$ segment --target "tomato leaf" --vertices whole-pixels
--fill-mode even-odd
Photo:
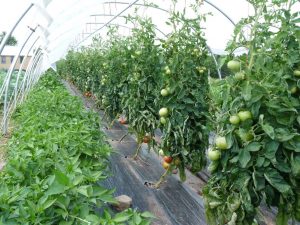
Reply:
[[[245,151],[246,150],[250,152],[255,152],[260,150],[261,148],[261,144],[258,142],[253,142],[251,143],[245,147]]]
[[[251,158],[251,156],[248,150],[244,148],[245,149],[241,149],[239,156],[239,161],[242,168],[246,168],[248,163],[250,162]]]
[[[265,146],[265,157],[269,159],[270,159],[270,160],[275,158],[275,155],[278,149],[279,145],[279,143],[275,141],[270,141],[266,143]]]
[[[275,134],[274,129],[271,125],[267,124],[262,124],[262,128],[268,136],[272,139],[276,138],[275,137]]]
[[[285,194],[291,191],[291,187],[290,186],[276,170],[271,168],[267,168],[264,174],[265,177],[268,182],[275,188],[280,192]]]

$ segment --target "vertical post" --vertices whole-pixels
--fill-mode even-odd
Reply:
[[[220,70],[219,66],[214,54],[211,49],[207,44],[206,46],[207,48],[211,54],[213,58],[217,71],[219,78],[220,79],[222,79],[222,74]]]

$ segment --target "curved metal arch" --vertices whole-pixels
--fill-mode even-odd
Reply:
[[[135,3],[136,4],[132,4],[138,6],[151,8],[156,9],[169,13],[169,10],[164,9],[158,6],[149,4]],[[107,1],[109,2],[104,2],[101,4],[130,4],[125,2],[121,2],[113,1],[115,2]]]
[[[210,5],[218,11],[223,15],[235,26],[236,26],[236,24],[227,14],[214,4],[207,0],[202,0],[205,2]]]
[[[107,26],[114,20],[119,17],[122,13],[134,5],[156,9],[160,10],[164,12],[169,13],[169,10],[164,9],[159,7],[160,6],[147,5],[139,3],[136,3],[139,1],[137,0],[130,4],[131,3],[119,2],[105,2],[101,4],[127,4],[128,6],[120,13],[116,15],[110,20],[98,29],[93,32],[85,38],[78,43],[77,43],[75,47],[77,47],[82,43],[85,41],[94,34],[98,32],[102,29]],[[206,46],[212,57],[216,67],[219,78],[220,79],[222,79],[222,75],[217,61],[215,56],[210,47],[206,44]],[[162,32],[161,33],[166,37],[168,36]],[[222,13],[225,15],[226,15],[223,11]],[[159,32],[160,30],[156,27]]]
[[[3,39],[0,44],[0,56],[9,38],[12,34],[18,25],[31,9],[34,5],[32,2],[28,7],[23,13],[13,26],[10,30],[10,31],[6,33],[5,37]]]
[[[19,87],[19,82],[21,73],[26,61],[27,61],[28,56],[30,53],[32,49],[35,45],[39,39],[41,37],[37,37],[33,43],[28,50],[20,66],[20,69],[17,76],[16,86],[15,87],[13,97],[14,95],[14,98],[12,104],[14,108],[12,109],[15,109],[17,104],[17,101],[19,93],[20,88]]]
[[[9,31],[10,32],[7,32],[5,36],[1,42],[0,45],[0,56],[9,38],[12,34],[19,24],[27,14],[33,7],[34,5],[37,9],[38,7],[38,12],[39,12],[45,17],[48,22],[48,24],[51,24],[53,20],[52,18],[47,12],[44,8],[39,5],[35,3],[31,3],[17,20],[16,22]]]
[[[107,26],[109,24],[121,15],[126,11],[131,8],[134,4],[138,2],[140,0],[136,0],[131,3],[125,8],[120,12],[118,13],[112,18],[102,26],[98,29],[93,32],[85,38],[78,43],[75,47],[77,47],[82,43],[95,34],[100,30]]]
[[[30,60],[30,61],[26,70],[24,78],[22,82],[21,91],[22,96],[20,98],[20,102],[23,102],[24,99],[26,94],[29,81],[31,72],[34,67],[37,60],[42,53],[42,50],[40,46],[38,48]]]
[[[37,77],[41,77],[39,76],[40,70],[40,63],[42,60],[43,54],[41,54],[38,59],[33,70],[32,71],[31,76],[34,76],[34,78],[30,84],[30,87],[26,90],[27,94],[28,92],[37,81],[39,79],[34,79]],[[14,109],[14,108],[13,104],[9,106],[7,114],[4,114],[3,120],[6,121],[8,122],[6,123],[2,123],[2,128],[3,130],[7,129],[10,118]]]

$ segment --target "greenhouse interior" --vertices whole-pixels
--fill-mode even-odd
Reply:
[[[67,0],[3,0],[0,10],[0,74],[1,90],[0,185],[0,224],[7,225],[238,225],[300,225],[300,0]]]

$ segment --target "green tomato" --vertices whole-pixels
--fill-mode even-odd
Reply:
[[[168,109],[164,107],[165,108],[161,108],[159,111],[159,115],[162,117],[167,117],[168,115]]]
[[[217,149],[218,148],[224,150],[228,149],[228,145],[226,141],[226,138],[224,137],[218,136],[220,137],[217,137],[215,141]]]
[[[140,54],[141,56],[141,51],[136,51],[135,54],[139,56]]]
[[[251,119],[252,117],[252,115],[250,111],[240,111],[238,114],[238,116],[242,122],[248,119]]]
[[[233,116],[230,116],[229,120],[231,124],[236,125],[240,123],[240,120],[239,116],[235,115],[231,115]]]
[[[296,87],[298,86],[293,86],[290,90],[291,94],[293,94],[297,93],[298,88]]]
[[[228,207],[231,212],[233,212],[237,210],[238,210],[239,206],[240,208],[241,203],[240,199],[234,196],[229,196],[227,199]]]
[[[241,129],[238,133],[239,136],[243,142],[248,142],[252,140],[253,140],[254,137],[252,133],[248,131],[249,132],[242,130]]]
[[[235,60],[232,60],[228,62],[227,65],[227,66],[231,71],[236,72],[240,71],[241,65],[241,63],[240,62]]]
[[[161,125],[162,124],[166,124],[167,122],[166,118],[165,117],[161,117],[160,120]]]
[[[255,218],[251,225],[259,225],[257,221],[256,220]]]
[[[159,155],[162,156],[164,156],[164,152],[161,148],[159,151]]]
[[[218,150],[209,150],[207,154],[208,159],[212,160],[210,161],[215,161],[220,159],[221,155],[220,151]]]
[[[245,73],[246,72],[243,71],[235,73],[235,78],[238,80],[244,80],[245,78]]]
[[[171,93],[171,91],[170,87],[166,87],[166,90],[169,92],[167,93]]]
[[[207,172],[214,173],[212,172],[216,171],[217,168],[219,164],[219,161],[212,161],[209,165],[207,169],[209,171]]]
[[[295,76],[299,77],[300,75],[300,70],[294,70],[293,72],[294,76]]]
[[[165,95],[166,97],[169,93],[167,89],[162,89],[161,91],[161,95],[165,97]]]

